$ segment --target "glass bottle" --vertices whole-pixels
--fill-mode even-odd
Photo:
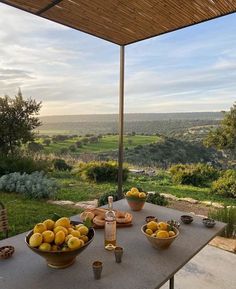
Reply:
[[[105,216],[105,222],[104,237],[104,241],[105,249],[109,250],[113,250],[116,246],[116,218],[115,213],[113,210],[113,198],[114,197],[110,196],[108,198],[108,211],[106,211]]]

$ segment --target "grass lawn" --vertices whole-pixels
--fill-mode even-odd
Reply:
[[[81,153],[96,153],[105,152],[118,149],[118,136],[116,135],[107,136],[103,136],[99,141],[98,143],[82,145],[84,146],[81,148],[77,148],[75,152],[71,152],[71,155],[75,155],[75,156]],[[134,135],[136,136],[124,136],[124,146],[130,148],[140,145],[149,144],[158,141],[159,137],[155,136]],[[76,141],[80,141],[81,139],[82,138],[79,137],[75,138],[63,141],[62,142],[52,143],[48,146],[44,146],[44,152],[47,153],[59,153],[62,148],[69,148],[69,146],[74,145]],[[40,143],[43,140],[39,139]]]
[[[52,217],[53,213],[57,213],[58,215],[65,216],[71,216],[79,213],[81,210],[77,209],[65,208],[55,205],[48,204],[44,201],[29,200],[22,197],[17,194],[9,193],[4,193],[0,192],[0,200],[4,203],[7,208],[10,227],[9,235],[12,236],[29,230],[33,228],[35,224],[44,220]],[[0,239],[4,237],[0,232]]]
[[[139,187],[146,191],[155,191],[161,193],[170,193],[178,197],[188,197],[196,199],[202,201],[206,201],[219,202],[225,205],[236,205],[236,199],[227,198],[211,194],[209,188],[200,188],[192,186],[180,185],[176,185],[172,184],[170,180],[163,178],[164,179],[159,179],[155,177],[142,177],[131,175],[128,180],[124,185],[124,188]],[[63,200],[80,201],[87,200],[91,200],[98,197],[102,194],[106,192],[112,191],[117,189],[117,185],[114,183],[94,183],[82,180],[76,177],[69,173],[59,173],[54,175],[58,181],[61,187],[57,195],[57,199]]]

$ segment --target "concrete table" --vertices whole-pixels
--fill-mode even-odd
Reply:
[[[124,253],[121,265],[116,263],[112,252],[106,251],[103,244],[104,240],[103,235],[103,230],[96,230],[95,238],[91,245],[77,257],[77,261],[72,266],[65,269],[54,269],[50,268],[46,265],[45,260],[28,249],[24,242],[25,234],[21,234],[11,238],[1,241],[0,246],[9,245],[13,245],[16,251],[13,257],[7,260],[0,260],[0,288],[3,289],[111,289],[150,289],[159,288],[170,279],[170,288],[174,287],[173,280],[174,274],[180,269],[210,241],[215,236],[225,227],[225,223],[217,222],[215,227],[210,229],[203,226],[201,218],[195,216],[193,223],[189,225],[181,224],[179,237],[175,240],[169,248],[165,250],[157,250],[152,247],[140,230],[141,225],[143,225],[146,216],[151,215],[157,216],[159,220],[179,219],[183,212],[146,203],[143,210],[139,212],[132,212],[133,216],[133,226],[128,228],[119,228],[117,231],[118,244],[124,248]],[[93,280],[92,263],[96,260],[101,260],[103,264],[102,278],[99,280]],[[114,203],[114,209],[130,211],[125,199]],[[73,217],[72,220],[78,220],[78,217]]]

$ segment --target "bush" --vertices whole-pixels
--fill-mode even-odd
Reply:
[[[12,174],[5,175],[0,178],[0,190],[7,192],[13,192],[21,194],[28,198],[35,199],[49,198],[53,198],[58,188],[57,184],[52,180],[48,178],[41,172],[35,172],[31,174],[10,173]]]
[[[49,171],[51,165],[48,161],[40,159],[36,160],[31,157],[27,156],[22,157],[18,156],[10,156],[12,155],[7,156],[3,155],[5,156],[0,156],[0,176],[15,172],[26,173],[31,173],[35,171],[42,171],[46,172]]]
[[[97,182],[116,182],[118,179],[118,164],[115,162],[110,161],[106,162],[105,161],[101,162],[93,161],[94,162],[84,163],[80,163],[75,171],[83,178]],[[126,181],[128,176],[128,168],[123,168],[123,181]]]
[[[149,194],[148,195],[147,202],[150,203],[157,205],[164,206],[165,206],[169,203],[168,202],[164,197],[165,196],[161,196],[159,193],[155,192],[157,193]]]
[[[234,207],[228,207],[230,208],[225,207],[224,209],[220,209],[212,211],[209,212],[208,217],[212,218],[219,221],[227,223],[227,225],[222,235],[228,238],[236,238],[236,208]]]
[[[236,198],[236,170],[228,170],[224,172],[220,178],[212,183],[211,192],[215,194],[222,195],[222,196]]]
[[[66,163],[64,159],[55,159],[53,162],[54,168],[55,170],[64,171],[71,171],[72,167]]]
[[[108,198],[109,196],[113,196],[113,201],[117,201],[118,199],[118,192],[116,191],[113,191],[105,193],[99,197],[98,204],[99,206],[103,206],[107,204],[108,204]]]
[[[43,150],[44,148],[42,144],[35,142],[30,142],[28,145],[28,150],[32,152],[38,152]]]
[[[171,166],[169,170],[172,176],[172,178],[175,183],[187,185],[200,186],[208,186],[211,181],[215,180],[219,177],[219,173],[218,170],[209,165],[203,164],[198,163],[198,164],[185,165],[181,164]]]

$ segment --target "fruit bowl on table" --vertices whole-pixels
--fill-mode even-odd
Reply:
[[[171,244],[179,235],[179,230],[175,227],[172,228],[172,230],[175,234],[175,235],[167,237],[163,238],[165,237],[160,238],[155,236],[155,237],[150,235],[146,233],[147,228],[147,224],[146,224],[141,227],[141,231],[154,248],[161,249],[167,249]]]
[[[33,230],[28,233],[25,238],[25,241],[28,247],[35,253],[39,255],[45,259],[49,267],[56,268],[65,268],[71,265],[75,262],[77,256],[88,247],[93,240],[95,233],[94,229],[93,228],[89,228],[88,235],[87,233],[88,240],[83,246],[77,249],[72,250],[68,251],[43,251],[38,248],[30,246],[29,242],[30,238],[33,234]],[[70,221],[73,226],[81,224],[81,222]]]
[[[138,211],[142,210],[145,204],[147,198],[147,194],[145,192],[141,192],[136,188],[132,188],[131,190],[124,194],[125,197],[132,211]]]

